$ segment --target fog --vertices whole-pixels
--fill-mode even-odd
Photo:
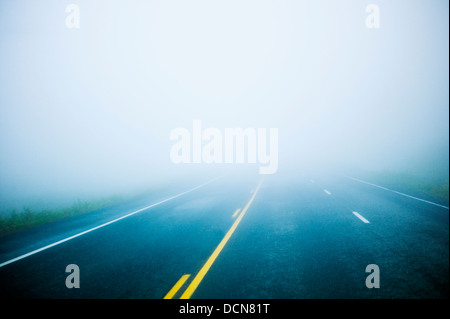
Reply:
[[[47,203],[114,194],[139,192],[149,187],[174,183],[180,178],[211,178],[224,169],[241,164],[174,164],[169,157],[174,142],[169,137],[173,129],[180,127],[192,130],[194,120],[201,120],[203,127],[226,128],[278,128],[278,173],[349,169],[404,171],[448,183],[449,149],[449,35],[448,2],[436,0],[370,1],[379,6],[380,28],[367,28],[367,1],[260,1],[200,1],[194,0],[172,1],[58,1],[1,1],[0,6],[0,194],[1,209],[30,204],[31,199],[42,198]],[[65,9],[71,2],[79,7],[79,28],[67,28],[66,20],[71,13]]]

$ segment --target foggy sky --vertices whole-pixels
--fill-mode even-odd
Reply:
[[[204,126],[222,130],[230,127],[279,128],[279,172],[300,171],[304,169],[340,166],[372,170],[398,170],[448,181],[449,149],[449,84],[448,1],[394,1],[240,1],[80,1],[45,1],[2,1],[0,5],[0,201],[35,194],[70,194],[74,196],[121,191],[174,180],[182,169],[189,172],[189,166],[180,167],[170,161],[170,130],[179,127],[192,128],[193,120],[201,120]],[[380,5],[380,29],[368,29],[365,24],[367,3]],[[80,29],[67,29],[65,8],[71,2],[80,7]]]

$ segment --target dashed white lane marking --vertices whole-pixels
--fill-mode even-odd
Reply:
[[[370,223],[370,222],[358,213],[354,211],[353,210],[353,214],[357,217],[362,221],[365,223]]]

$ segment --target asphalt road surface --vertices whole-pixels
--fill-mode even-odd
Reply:
[[[160,190],[144,197],[105,209],[73,217],[5,236],[0,238],[0,298],[13,298],[249,298],[300,299],[308,298],[449,298],[449,205],[420,199],[343,176],[292,176],[285,178],[275,175],[230,176]],[[70,263],[79,267],[79,288],[66,288],[66,278],[71,274],[65,270]],[[379,288],[368,288],[366,267],[373,264],[379,267]]]

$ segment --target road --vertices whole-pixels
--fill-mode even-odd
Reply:
[[[147,196],[102,210],[76,216],[0,238],[0,298],[8,298],[230,298],[316,299],[332,298],[449,298],[449,212],[444,202],[439,206],[340,175],[305,175],[284,176],[275,175],[225,176],[207,182],[203,181],[157,191]],[[78,265],[80,272],[80,288],[66,288],[66,267],[69,263]],[[380,271],[380,288],[366,288],[366,266],[376,264]]]

